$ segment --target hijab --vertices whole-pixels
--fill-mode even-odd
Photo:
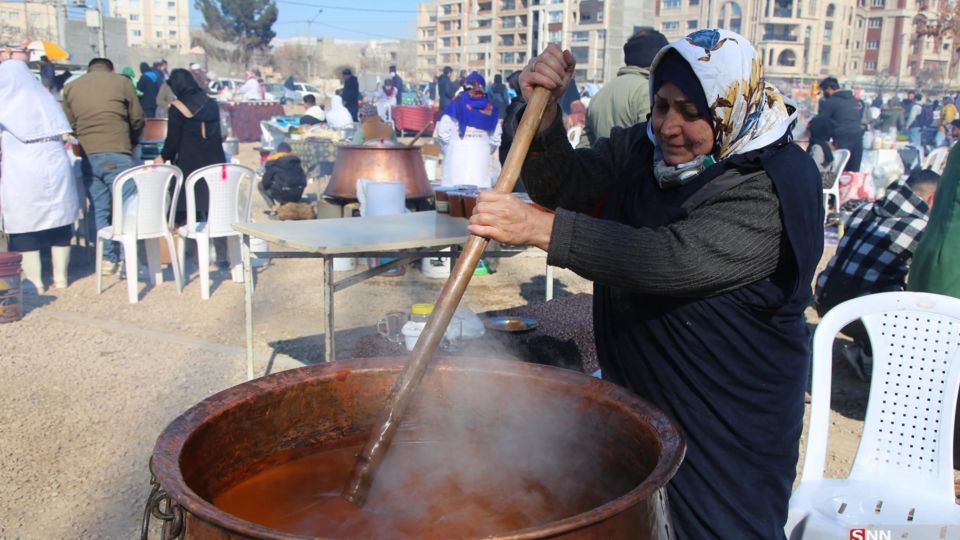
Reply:
[[[183,103],[194,116],[200,111],[209,99],[204,91],[200,87],[193,75],[187,70],[178,68],[173,70],[166,82],[176,96],[179,101]]]
[[[485,79],[475,71],[469,74],[463,81],[466,90],[460,94],[447,105],[444,114],[457,121],[460,139],[464,137],[467,127],[471,127],[485,131],[492,134],[497,128],[499,116],[499,112],[496,106],[491,103],[485,92]]]
[[[938,184],[928,223],[919,241],[911,262],[907,289],[911,291],[927,292],[960,298],[960,143],[951,149],[944,172]]]
[[[72,131],[61,107],[53,97],[32,74],[24,61],[18,60],[7,60],[0,63],[0,103],[5,104],[0,109],[0,126],[5,131],[9,131],[19,140],[23,142],[35,141],[68,133]]]
[[[350,113],[343,104],[342,97],[334,94],[331,98],[331,106],[330,110],[326,112],[326,119],[329,127],[336,129],[348,127],[354,124]]]
[[[795,110],[788,110],[780,91],[765,82],[761,57],[745,37],[725,29],[701,29],[667,45],[655,56],[651,67],[650,88],[651,104],[657,89],[682,71],[668,69],[666,73],[659,71],[661,62],[675,54],[685,61],[702,94],[687,96],[695,102],[706,107],[707,119],[712,124],[714,133],[714,150],[710,156],[700,156],[689,164],[667,165],[662,159],[650,122],[647,127],[648,136],[657,148],[655,152],[655,171],[662,186],[683,184],[714,163],[772,145],[788,135],[797,118]],[[679,88],[687,86],[681,74]]]

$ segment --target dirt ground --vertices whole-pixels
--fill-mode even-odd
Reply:
[[[27,313],[21,321],[0,326],[0,396],[0,464],[0,538],[130,538],[138,536],[143,506],[149,491],[148,460],[157,436],[170,421],[201,399],[245,380],[243,286],[230,281],[228,272],[214,272],[211,299],[201,301],[196,270],[180,296],[170,280],[148,289],[142,282],[140,303],[128,304],[125,285],[115,276],[104,277],[106,291],[97,296],[91,250],[76,248],[71,263],[70,288],[25,297]],[[321,334],[320,263],[309,260],[277,260],[260,270],[254,308],[257,375],[299,367],[302,361],[275,352],[279,341]],[[443,284],[413,269],[401,278],[378,277],[336,294],[337,359],[350,359],[356,338],[375,333],[375,321],[388,311],[408,309],[413,302],[434,302]],[[496,275],[474,277],[464,303],[477,312],[544,301],[544,258],[504,258]],[[857,380],[843,360],[836,363],[828,468],[831,475],[844,474],[850,466],[862,424],[868,385]],[[590,292],[592,284],[569,271],[556,270],[556,296]],[[247,165],[257,163],[251,144],[245,144],[239,158]],[[261,200],[256,198],[255,219],[263,219]]]

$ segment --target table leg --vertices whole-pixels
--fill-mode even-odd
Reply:
[[[324,331],[325,357],[325,361],[330,362],[335,360],[334,337],[335,330],[334,321],[334,289],[333,268],[334,258],[326,255],[323,259],[324,263],[323,274]]]
[[[546,283],[546,301],[552,300],[554,295],[554,270],[552,266],[546,265],[545,279]]]
[[[251,263],[250,246],[250,235],[242,235],[243,243],[243,254],[242,252],[245,296],[245,315],[247,378],[248,381],[254,379],[253,323],[252,313],[253,291],[253,275]]]

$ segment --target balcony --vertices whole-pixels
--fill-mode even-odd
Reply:
[[[762,39],[765,41],[798,42],[799,40],[798,36],[788,34],[780,33],[765,33]]]

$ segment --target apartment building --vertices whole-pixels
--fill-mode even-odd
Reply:
[[[653,0],[439,0],[435,3],[421,4],[418,20],[418,77],[426,77],[431,68],[430,79],[446,65],[458,70],[478,71],[488,79],[497,74],[506,75],[525,66],[530,58],[552,42],[571,50],[578,62],[575,78],[581,82],[604,82],[615,76],[617,70],[623,63],[622,46],[638,27],[655,25]]]
[[[130,47],[158,48],[187,51],[190,47],[189,8],[190,4],[189,0],[112,0],[110,8],[113,16],[127,19],[127,40]]]
[[[19,43],[23,41],[43,39],[58,41],[57,14],[53,5],[27,2],[0,2],[0,44],[7,43]]]

